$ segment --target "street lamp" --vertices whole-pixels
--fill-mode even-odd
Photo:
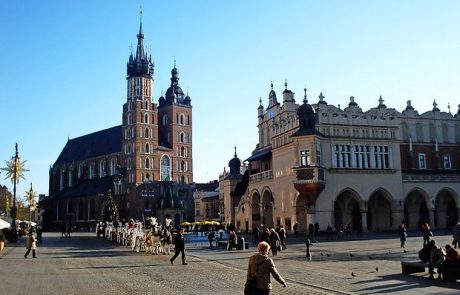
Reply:
[[[31,219],[32,212],[35,211],[36,207],[35,196],[36,198],[36,192],[34,192],[32,187],[32,183],[31,182],[31,186],[29,191],[26,191],[26,196],[29,206],[29,221],[33,221]]]
[[[7,172],[5,179],[10,178],[13,184],[13,205],[11,209],[12,224],[12,228],[11,243],[16,243],[17,238],[16,225],[16,215],[17,211],[16,204],[16,185],[19,181],[20,178],[25,179],[23,173],[29,170],[24,168],[25,161],[20,162],[20,158],[18,155],[18,145],[16,142],[15,149],[15,155],[10,161],[6,161],[7,167],[0,169]]]

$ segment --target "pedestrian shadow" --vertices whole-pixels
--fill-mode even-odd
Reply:
[[[363,292],[367,294],[390,293],[390,292],[395,293],[411,290],[412,291],[419,289],[421,290],[416,292],[424,293],[425,291],[422,289],[433,286],[448,289],[452,289],[454,294],[458,294],[459,284],[457,283],[438,280],[429,279],[423,276],[415,275],[389,274],[391,275],[387,275],[379,276],[373,279],[356,281],[352,284],[371,284],[372,286],[356,290],[359,292]],[[441,292],[445,295],[445,290]],[[385,284],[386,280],[388,283]]]

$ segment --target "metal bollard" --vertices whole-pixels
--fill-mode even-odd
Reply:
[[[310,247],[312,244],[310,240],[310,239],[307,238],[305,243],[306,245],[306,258],[309,260],[311,260],[312,256],[310,251]]]

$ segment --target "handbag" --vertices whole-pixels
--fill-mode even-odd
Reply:
[[[260,265],[264,262],[259,263],[261,264],[256,264],[256,269],[254,273],[255,274],[252,274],[250,278],[248,278],[245,284],[244,293],[244,295],[254,295],[256,292],[257,281],[257,277],[256,276],[259,265]]]

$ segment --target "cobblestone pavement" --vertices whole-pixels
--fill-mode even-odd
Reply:
[[[97,237],[92,233],[75,233],[72,238],[62,239],[58,233],[44,233],[44,244],[38,246],[37,259],[24,259],[25,240],[21,240],[14,246],[8,245],[0,255],[0,294],[146,294],[156,292],[163,294],[242,294],[246,273],[248,257],[255,252],[254,246],[245,251],[229,251],[210,247],[203,237],[187,236],[186,249],[188,265],[180,265],[180,258],[173,266],[169,262],[170,256],[164,255],[155,256],[142,253],[132,253],[129,248],[116,245]],[[421,244],[421,238],[415,237],[408,240],[407,252],[403,252],[399,247],[399,240],[391,235],[380,235],[378,239],[323,242],[314,243],[312,247],[313,259],[308,262],[305,257],[305,247],[300,239],[288,239],[288,250],[281,252],[274,260],[279,271],[288,283],[285,289],[272,279],[274,287],[270,294],[459,294],[460,283],[449,283],[428,279],[426,274],[405,276],[401,275],[400,260],[415,260]],[[440,236],[435,238],[440,246],[450,242],[450,236]],[[352,277],[352,271],[356,276]]]

